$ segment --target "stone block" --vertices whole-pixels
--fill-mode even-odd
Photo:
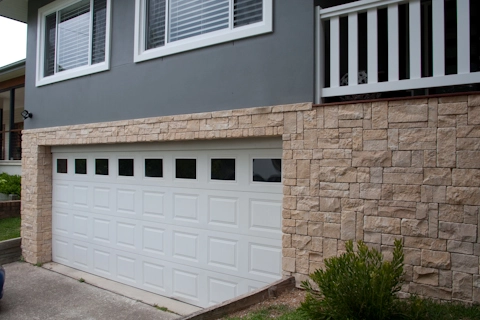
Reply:
[[[315,222],[309,221],[308,224],[308,235],[314,237],[322,237],[323,235],[323,223],[321,222]]]
[[[352,167],[390,167],[392,158],[391,151],[352,151]]]
[[[457,138],[457,150],[466,151],[480,151],[480,138]]]
[[[381,184],[367,183],[361,183],[360,186],[360,198],[365,199],[379,199],[381,198],[381,194],[382,188],[381,190],[382,185]]]
[[[479,207],[475,206],[464,206],[464,220],[463,222],[467,224],[473,224],[477,225],[479,221],[478,221],[480,216],[479,213]]]
[[[328,223],[332,223],[339,224],[341,223],[341,213],[329,212],[324,212],[324,222]]]
[[[467,113],[467,103],[465,102],[459,102],[455,103],[440,103],[438,106],[438,114],[441,115],[452,115],[463,114]]]
[[[480,123],[480,106],[475,106],[473,107],[468,107],[468,124],[471,125],[479,125]]]
[[[457,168],[480,168],[480,151],[458,151],[457,154]]]
[[[364,200],[362,199],[341,199],[341,202],[342,210],[347,211],[359,212],[363,212],[364,208]]]
[[[444,115],[442,116],[438,116],[438,127],[441,128],[446,128],[448,127],[455,128],[457,124],[455,115]]]
[[[423,158],[424,167],[436,167],[437,161],[437,154],[436,150],[425,150],[424,153],[424,160]]]
[[[324,127],[327,128],[338,128],[338,107],[332,106],[333,107],[327,106],[329,107],[324,107]]]
[[[416,208],[401,207],[389,206],[379,206],[378,209],[378,215],[386,217],[403,218],[412,219],[416,217]]]
[[[421,188],[421,201],[424,202],[428,202],[445,203],[446,201],[446,186],[433,186],[423,185]]]
[[[307,221],[301,220],[296,220],[296,234],[299,235],[307,235],[308,233],[308,225]]]
[[[364,118],[363,109],[363,104],[349,104],[345,105],[342,105],[338,107],[338,119],[345,120],[357,120],[362,119]]]
[[[476,242],[477,238],[477,226],[475,225],[459,223],[447,222],[439,221],[439,238],[442,239],[453,240],[467,242]]]
[[[456,128],[439,128],[437,134],[437,167],[455,167],[456,163]]]
[[[393,188],[393,200],[408,201],[419,202],[421,199],[421,189],[419,185],[394,185]]]
[[[457,129],[457,138],[479,138],[480,136],[480,126],[458,126]]]
[[[295,272],[295,265],[296,259],[294,258],[287,257],[283,257],[282,260],[282,270],[284,271],[291,272]]]
[[[399,167],[410,167],[411,165],[411,161],[412,155],[411,151],[393,151],[392,156],[392,166]]]
[[[320,211],[329,212],[340,212],[341,210],[341,203],[339,198],[329,198],[321,197],[320,200]]]
[[[469,95],[468,98],[468,105],[469,107],[480,106],[480,95]]]
[[[309,250],[311,247],[311,241],[312,237],[311,236],[299,235],[293,234],[292,237],[292,247],[299,250]]]
[[[324,223],[324,231],[323,236],[326,238],[331,238],[340,239],[341,231],[341,225],[336,223]]]
[[[323,252],[323,237],[312,237],[312,239],[311,250],[317,252]]]
[[[447,168],[425,168],[424,171],[424,176],[423,183],[427,185],[438,185],[436,186],[451,185],[452,183],[452,174],[451,169]]]
[[[367,140],[369,141],[364,140],[363,143],[363,150],[368,151],[376,151],[387,150],[387,140]]]
[[[402,219],[401,224],[401,231],[402,235],[407,236],[416,236],[420,237],[424,236],[424,237],[428,236],[428,221],[426,220],[408,219]]]
[[[458,205],[440,204],[439,207],[439,220],[442,221],[450,222],[463,223],[464,221],[464,210],[462,205]]]
[[[472,205],[480,205],[480,188],[476,187],[447,187],[446,199],[447,203],[453,204]]]
[[[341,235],[340,239],[343,240],[355,240],[356,230],[356,216],[355,212],[343,211],[341,215]]]
[[[438,286],[439,280],[439,270],[431,268],[427,268],[419,266],[414,266],[413,271],[413,280],[414,282],[433,286]]]
[[[383,175],[383,183],[395,184],[412,185],[421,185],[423,181],[423,174],[421,173],[413,173],[401,172],[395,173],[385,172]]]
[[[447,250],[448,252],[459,253],[467,255],[473,255],[473,247],[474,249],[473,243],[467,242],[463,242],[452,240],[447,240]]]
[[[432,98],[428,100],[428,127],[432,127],[435,128],[437,127],[438,115],[438,99]]]
[[[367,141],[372,140],[385,140],[388,138],[387,131],[386,129],[380,130],[376,129],[378,130],[363,130],[363,140]]]
[[[436,132],[437,130],[434,128],[413,128],[409,129],[399,129],[399,150],[416,150],[437,149],[436,139],[437,141]]]
[[[451,300],[452,292],[452,290],[448,288],[435,287],[428,285],[416,283],[410,283],[409,287],[409,291],[410,293],[422,296],[439,299],[442,300]]]
[[[323,255],[324,259],[326,259],[332,257],[337,256],[337,239],[331,239],[325,238],[323,241]]]
[[[401,219],[397,218],[382,217],[374,216],[364,216],[364,231],[371,232],[385,233],[392,234],[401,234]]]
[[[434,251],[428,250],[422,250],[422,266],[424,267],[440,269],[449,270],[451,267],[451,254],[447,252]]]
[[[456,253],[452,253],[451,256],[452,263],[451,268],[452,270],[467,273],[474,274],[478,274],[479,266],[479,257],[472,255],[460,254]]]
[[[388,103],[386,102],[373,102],[372,105],[372,127],[373,129],[377,129],[388,128]]]
[[[420,122],[428,120],[428,104],[423,104],[421,105],[408,105],[390,106],[388,112],[388,120],[390,123],[399,122]]]
[[[365,231],[364,234],[364,242],[370,243],[374,243],[381,244],[382,240],[382,234],[378,232],[371,232]]]
[[[296,209],[305,211],[309,212],[310,211],[318,211],[319,207],[319,201],[318,197],[297,197],[297,207]]]
[[[357,168],[357,182],[363,182],[367,183],[370,182],[370,168],[366,167],[359,167],[361,168]]]
[[[337,167],[335,170],[335,181],[341,183],[347,183],[345,182],[352,183],[357,182],[357,170],[356,168],[348,167]]]
[[[399,130],[397,129],[388,129],[388,149],[393,150],[398,150],[399,148]]]
[[[383,168],[381,167],[374,167],[370,168],[370,182],[373,183],[382,183],[383,181]]]
[[[296,171],[297,169],[296,178],[299,179],[306,179],[310,178],[310,160],[296,160]]]
[[[442,287],[451,288],[452,286],[452,271],[446,270],[439,270],[439,286]]]
[[[472,290],[473,278],[471,274],[460,272],[453,272],[453,277],[452,298],[455,299],[470,301],[472,300],[473,291]]]

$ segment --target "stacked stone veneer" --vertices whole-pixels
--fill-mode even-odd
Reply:
[[[324,259],[343,252],[346,240],[362,240],[390,255],[394,239],[401,238],[405,244],[406,282],[402,291],[436,298],[480,302],[479,258],[480,254],[479,217],[480,199],[480,95],[337,105],[314,106],[310,103],[236,110],[30,130],[23,131],[22,235],[23,256],[31,263],[51,261],[51,199],[52,159],[49,146],[62,145],[150,142],[237,138],[278,137],[283,139],[283,269],[285,274],[293,274],[298,281],[305,279],[310,272],[322,267]]]

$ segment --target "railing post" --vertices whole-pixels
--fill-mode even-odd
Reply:
[[[13,159],[13,147],[14,133],[12,132],[14,125],[14,119],[15,113],[14,115],[15,107],[15,90],[13,87],[10,91],[10,101],[9,130],[9,139],[8,158],[6,159],[10,160]]]
[[[324,43],[325,39],[324,35],[323,24],[320,18],[320,9],[321,9],[318,5],[315,9],[315,29],[316,33],[315,38],[316,43],[315,44],[315,103],[320,104],[322,101],[322,95],[321,93],[324,86],[325,69],[324,67],[325,47]]]

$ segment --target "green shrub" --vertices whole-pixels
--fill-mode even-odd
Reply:
[[[366,319],[370,320],[383,319],[395,319],[400,317],[396,310],[396,294],[400,289],[403,272],[403,248],[400,240],[396,240],[392,262],[384,261],[381,253],[374,249],[370,249],[361,240],[357,244],[357,252],[354,252],[353,241],[346,242],[346,252],[339,256],[330,258],[325,260],[325,270],[317,270],[309,277],[319,286],[317,291],[309,281],[303,281],[302,286],[307,292],[306,298],[299,310],[307,317],[311,319],[351,320],[356,319]]]
[[[19,175],[10,175],[6,173],[1,173],[0,176],[0,193],[3,193],[8,195],[11,194],[15,194],[19,196],[20,198],[21,190],[21,176]]]

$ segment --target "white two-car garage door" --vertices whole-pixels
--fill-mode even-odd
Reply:
[[[230,140],[202,142],[109,145],[82,147],[53,147],[53,202],[52,243],[53,261],[136,287],[203,307],[216,304],[265,285],[281,278],[281,203],[282,199],[281,170],[281,140]]]

